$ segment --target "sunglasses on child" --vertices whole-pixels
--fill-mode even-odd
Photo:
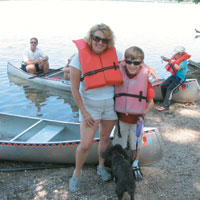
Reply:
[[[103,44],[108,44],[109,43],[109,39],[103,38],[93,35],[92,34],[92,39],[96,42],[100,42],[101,40]]]
[[[30,41],[32,42],[29,43],[33,44],[37,44],[37,42]]]
[[[134,61],[126,59],[125,62],[130,65],[132,64],[136,66],[140,65],[142,62],[143,61]]]

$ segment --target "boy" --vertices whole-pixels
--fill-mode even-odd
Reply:
[[[144,64],[144,52],[139,47],[133,46],[125,50],[125,62],[120,62],[120,68],[123,78],[123,84],[115,86],[115,109],[118,114],[118,119],[119,121],[118,126],[116,129],[113,144],[121,144],[122,148],[126,148],[129,139],[129,145],[131,150],[133,150],[133,161],[132,165],[134,173],[136,180],[142,180],[142,174],[140,168],[138,164],[140,155],[140,151],[142,143],[144,116],[150,111],[154,104],[153,97],[154,99],[155,94],[152,86],[148,79],[149,72],[150,70],[148,66]],[[136,136],[136,128],[138,123],[142,124],[139,134],[139,137]]]
[[[163,60],[169,63],[164,67],[168,70],[167,71],[171,72],[171,76],[170,76],[163,82],[161,86],[161,90],[163,98],[163,106],[157,108],[158,111],[163,111],[168,110],[171,103],[172,97],[177,88],[179,88],[183,83],[185,81],[187,69],[187,61],[191,56],[185,52],[185,48],[182,46],[177,46],[174,50],[174,54],[171,59],[169,59],[163,56],[161,56],[162,60]]]

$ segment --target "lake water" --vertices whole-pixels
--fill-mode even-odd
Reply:
[[[116,37],[116,47],[123,52],[127,48],[133,45],[141,47],[145,53],[145,62],[155,69],[160,78],[165,78],[169,75],[165,70],[160,58],[161,55],[170,56],[175,46],[180,45],[185,46],[187,52],[192,55],[191,59],[195,61],[200,61],[200,38],[195,38],[196,34],[194,30],[196,28],[200,31],[200,4],[166,3],[144,3],[125,1],[50,1],[0,1],[0,78],[1,82],[0,101],[0,112],[4,112],[30,116],[35,116],[43,118],[78,122],[78,110],[70,93],[52,89],[28,82],[12,76],[8,76],[6,67],[9,60],[16,65],[20,64],[22,57],[23,50],[29,45],[29,40],[32,36],[39,38],[39,47],[43,49],[50,58],[50,64],[52,68],[64,67],[67,59],[77,50],[71,40],[76,39],[83,38],[92,25],[102,22],[108,24],[114,32]]]

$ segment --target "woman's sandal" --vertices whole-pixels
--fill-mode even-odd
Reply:
[[[165,111],[170,109],[168,108],[162,107],[158,107],[157,110],[160,111]]]

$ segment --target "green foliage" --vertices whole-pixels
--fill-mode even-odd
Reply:
[[[200,3],[200,0],[193,0],[194,3],[198,4],[199,1]]]

